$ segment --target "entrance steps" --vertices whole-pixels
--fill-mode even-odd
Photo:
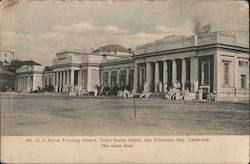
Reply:
[[[146,93],[145,98],[164,98],[165,97],[165,93],[153,92],[149,92],[151,93]],[[136,98],[140,98],[140,95],[143,93],[137,93],[133,96]]]
[[[152,92],[149,96],[149,98],[165,98],[165,93],[156,92]]]

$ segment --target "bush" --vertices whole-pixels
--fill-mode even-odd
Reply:
[[[137,88],[137,90],[140,94],[143,90],[143,86],[141,86]]]
[[[41,93],[43,91],[39,90],[34,90],[29,93]]]
[[[52,85],[50,85],[48,86],[44,88],[43,87],[43,91],[49,92],[53,92],[54,90],[54,86]]]

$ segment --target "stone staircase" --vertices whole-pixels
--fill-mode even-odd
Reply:
[[[165,97],[165,93],[151,92],[146,94],[146,98],[164,98]],[[142,93],[136,93],[135,96],[135,98],[139,98],[141,94]]]
[[[147,97],[152,98],[164,98],[165,97],[165,93],[153,92]]]

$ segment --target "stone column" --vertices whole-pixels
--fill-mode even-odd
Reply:
[[[26,91],[26,84],[25,77],[23,77],[23,90]]]
[[[239,80],[238,75],[238,71],[237,73],[238,69],[238,58],[235,54],[234,59],[234,79],[235,93],[236,95],[238,92],[239,87],[238,84],[238,78]]]
[[[23,84],[23,91],[25,91],[25,78],[24,77],[22,78]]]
[[[167,61],[163,61],[163,84],[166,84],[168,81],[168,68]]]
[[[190,92],[193,93],[198,92],[199,89],[198,86],[199,88],[198,83],[198,68],[199,58],[197,57],[191,57],[190,60]]]
[[[33,75],[33,88],[31,89],[36,90],[37,88],[36,79],[36,75],[34,73]]]
[[[25,88],[25,84],[24,77],[22,77],[22,84],[23,84],[22,89],[24,92]]]
[[[98,71],[100,72],[100,84],[102,87],[104,83],[103,82],[103,70]]]
[[[129,85],[129,73],[130,69],[128,67],[126,70],[126,85]]]
[[[67,75],[66,80],[66,85],[69,86],[70,82],[70,71],[68,70],[66,71]]]
[[[67,71],[63,71],[63,91],[66,92],[67,90]]]
[[[88,67],[87,72],[87,90],[89,91],[93,91],[93,89],[91,77],[91,68]]]
[[[19,91],[19,78],[17,76],[16,79],[17,86],[16,90]]]
[[[133,88],[134,92],[137,92],[138,82],[138,65],[139,64],[135,63],[134,68],[134,77]]]
[[[69,83],[70,75],[70,71],[66,70],[65,73],[66,71],[66,81],[65,85],[66,83],[66,87],[65,91],[68,92],[69,90]]]
[[[186,77],[186,59],[182,59],[182,79],[181,77],[182,85],[182,91],[185,91],[185,87]]]
[[[109,70],[108,77],[108,85],[111,86],[111,76],[112,70]]]
[[[55,89],[55,93],[56,91],[56,72],[54,72],[54,81],[53,85]]]
[[[23,89],[21,90],[25,91],[25,81],[24,77],[22,77],[23,87]]]
[[[19,82],[19,89],[21,92],[22,88],[22,81],[21,77],[18,78]]]
[[[56,75],[56,83],[55,81],[56,88],[55,88],[57,93],[58,91],[59,93],[59,72],[57,70]]]
[[[158,92],[159,84],[159,63],[157,62],[155,62],[155,81],[154,88],[154,92]]]
[[[19,77],[20,85],[19,83],[20,92],[22,89],[22,79],[23,78]]]
[[[152,67],[150,62],[147,62],[146,65],[146,83],[147,83],[149,87],[149,88],[150,93],[153,89],[152,82]]]
[[[172,85],[176,82],[177,78],[177,67],[176,60],[173,60],[172,63]]]
[[[22,90],[21,89],[21,80],[19,76],[18,78],[18,91]]]
[[[19,82],[20,80],[19,86],[21,92],[22,89],[22,79],[23,78],[19,77]]]
[[[65,86],[67,83],[67,71],[63,71],[63,85]]]
[[[117,84],[120,85],[120,70],[118,68],[117,73]]]
[[[30,76],[28,76],[27,79],[27,84],[28,88],[27,86],[27,91],[29,92],[31,87],[30,86]]]
[[[82,70],[79,70],[78,75],[78,86],[82,86]]]
[[[19,76],[18,81],[19,79],[19,89],[21,92],[21,87],[22,83],[21,82],[21,78]]]
[[[70,74],[70,86],[74,86],[74,70],[69,70],[71,71]]]
[[[85,86],[85,77],[86,79],[85,74],[85,70],[82,70],[82,85],[84,89],[86,89]]]
[[[22,88],[22,78],[21,77],[17,78],[19,79],[19,89],[21,92]]]
[[[63,84],[63,73],[64,72],[60,71],[60,85],[59,83],[60,87],[58,88],[60,88],[60,92],[62,92]]]

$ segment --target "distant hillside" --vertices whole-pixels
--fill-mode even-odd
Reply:
[[[20,60],[13,60],[13,62],[12,60],[10,64],[7,68],[7,70],[11,72],[16,72],[16,69],[19,68],[24,65],[30,65],[28,66],[37,65],[41,65],[41,64],[31,60],[24,61]]]
[[[1,62],[0,65],[0,91],[4,92],[9,90],[13,90],[15,89],[15,85],[16,69],[19,68],[24,65],[30,65],[28,66],[37,65],[42,65],[36,62],[31,60],[25,61],[18,60],[14,60],[12,61],[11,61],[10,65],[6,66],[1,65]]]
[[[7,91],[8,90],[14,90],[15,88],[15,73],[5,72],[0,72],[0,91],[3,92]]]

